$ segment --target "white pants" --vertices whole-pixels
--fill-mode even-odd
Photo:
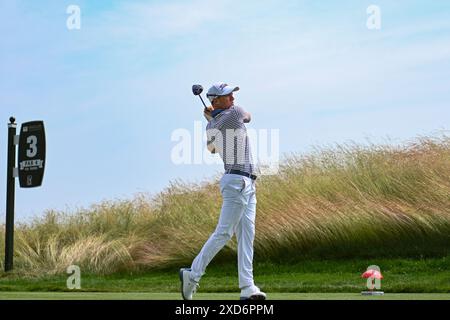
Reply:
[[[234,233],[236,234],[238,248],[237,252],[238,260],[239,288],[254,285],[253,276],[253,245],[255,233],[256,197],[255,181],[247,177],[234,174],[224,174],[220,181],[220,188],[223,199],[223,203],[217,227],[194,260],[191,267],[191,275],[192,279],[198,282],[205,272],[207,266],[214,257],[225,245],[230,240]]]

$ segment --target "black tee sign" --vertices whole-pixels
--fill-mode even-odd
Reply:
[[[22,124],[20,132],[18,158],[19,170],[19,179],[20,187],[24,188],[39,187],[42,183],[44,173],[46,149],[44,125],[43,121],[30,121]]]

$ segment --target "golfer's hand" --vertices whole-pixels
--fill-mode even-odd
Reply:
[[[209,151],[209,152],[213,154],[216,153],[215,146],[214,142],[215,138],[210,140],[209,139],[208,137],[207,144],[207,148]]]
[[[211,112],[213,111],[213,107],[211,106],[204,108],[204,116],[208,122],[209,121],[212,119],[212,115]]]
[[[216,152],[215,147],[213,143],[209,143],[211,144],[207,144],[207,149],[208,149],[210,153],[215,154]]]

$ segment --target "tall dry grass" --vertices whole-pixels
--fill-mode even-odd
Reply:
[[[400,146],[347,144],[316,150],[308,155],[290,154],[282,164],[278,175],[260,177],[257,181],[257,211],[255,249],[255,260],[277,259],[284,261],[308,258],[337,258],[350,257],[447,255],[450,247],[450,137],[444,136],[420,138]],[[105,202],[72,213],[47,211],[44,216],[29,223],[16,225],[15,238],[15,268],[20,272],[32,274],[64,272],[68,265],[77,264],[86,272],[107,273],[166,267],[189,264],[215,227],[221,206],[221,198],[216,179],[198,184],[190,184],[177,181],[155,196],[137,195],[134,199]],[[232,240],[217,257],[216,261],[235,259],[236,243]],[[0,247],[4,248],[4,226],[0,232]]]

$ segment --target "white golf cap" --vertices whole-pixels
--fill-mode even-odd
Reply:
[[[208,90],[208,91],[206,95],[208,99],[209,99],[211,103],[216,97],[220,96],[224,96],[239,90],[239,87],[235,86],[231,86],[223,82],[219,82],[215,84]]]

